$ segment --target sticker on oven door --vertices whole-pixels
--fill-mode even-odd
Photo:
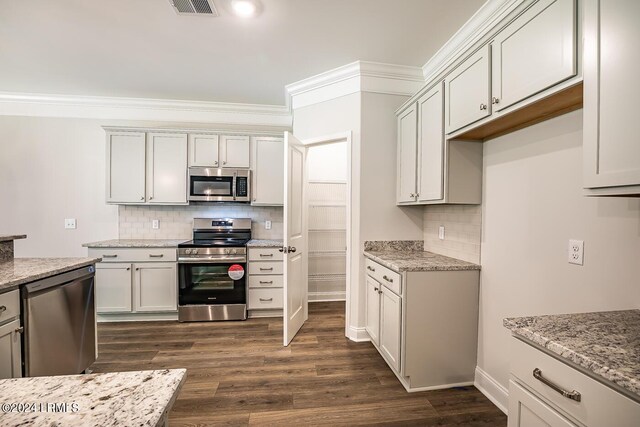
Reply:
[[[228,272],[229,277],[234,280],[238,280],[242,278],[244,275],[244,269],[241,265],[237,264],[234,264],[229,267]]]

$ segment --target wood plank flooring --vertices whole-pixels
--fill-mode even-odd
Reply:
[[[344,303],[312,303],[310,307],[309,320],[289,347],[282,347],[282,319],[252,319],[242,322],[201,323],[147,322],[98,324],[99,357],[91,368],[96,372],[105,372],[173,368],[188,368],[187,380],[169,416],[171,426],[294,425],[330,425],[481,426],[491,427],[506,426],[506,416],[477,390],[473,387],[415,393],[407,393],[371,343],[354,343],[344,337]]]

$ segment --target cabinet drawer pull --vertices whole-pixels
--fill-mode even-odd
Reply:
[[[569,399],[579,402],[581,401],[581,394],[575,390],[570,392],[565,390],[551,381],[543,377],[540,369],[536,367],[533,371],[534,378],[540,381],[544,384],[548,386],[563,396]]]
[[[370,266],[367,266],[367,269],[370,271],[375,272],[375,269]]]
[[[258,299],[262,302],[269,302],[273,301],[273,298],[260,298]]]
[[[260,254],[260,257],[273,257],[273,254]]]
[[[393,283],[393,279],[389,278],[385,275],[384,274],[383,279],[391,283]]]
[[[112,255],[102,255],[102,258],[117,258],[118,255],[116,254]]]
[[[149,257],[154,258],[161,258],[165,255],[163,254],[149,254]]]
[[[259,281],[260,284],[273,284],[273,281]]]
[[[260,271],[273,271],[273,267],[269,267],[271,268],[260,268]]]
[[[4,306],[0,306],[0,316],[3,312],[7,311],[7,307],[3,305]]]

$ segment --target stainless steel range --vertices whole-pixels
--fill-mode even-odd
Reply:
[[[251,218],[195,218],[193,229],[193,240],[179,245],[178,250],[179,300],[178,317],[180,322],[195,321],[243,320],[247,319],[246,298],[246,273],[247,255],[246,244],[251,238]]]

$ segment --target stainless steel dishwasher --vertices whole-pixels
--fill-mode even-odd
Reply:
[[[33,282],[23,286],[21,293],[23,310],[22,314],[24,330],[23,339],[23,376],[41,376],[75,374],[83,373],[96,359],[96,324],[94,294],[94,283],[95,267],[92,265]]]

